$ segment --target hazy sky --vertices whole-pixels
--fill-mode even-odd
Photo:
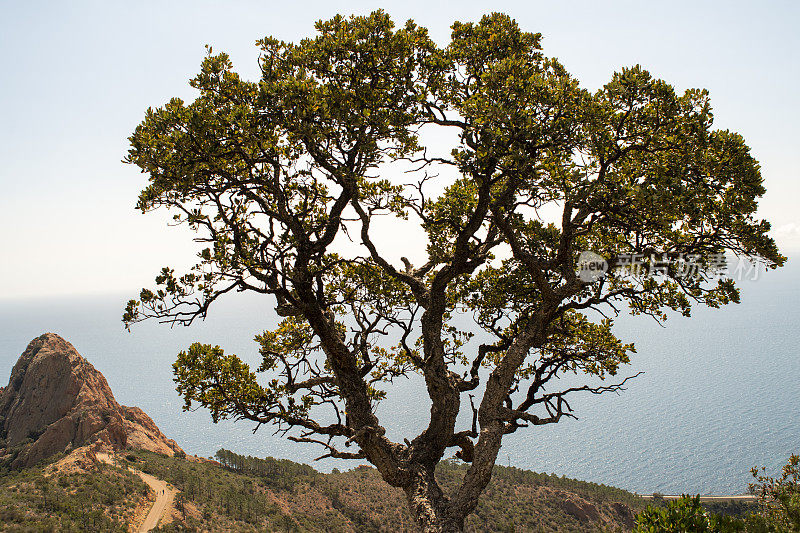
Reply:
[[[761,202],[761,215],[773,222],[774,234],[786,255],[800,256],[799,153],[798,69],[800,2],[576,2],[564,1],[476,2],[229,2],[0,2],[0,103],[0,298],[131,291],[149,285],[161,265],[189,265],[194,248],[186,231],[166,227],[167,216],[142,215],[132,207],[147,178],[121,161],[127,150],[127,139],[149,106],[160,106],[173,96],[193,98],[186,81],[197,72],[206,44],[231,55],[236,70],[252,80],[257,72],[255,40],[268,34],[289,41],[313,34],[313,21],[337,14],[364,14],[382,6],[400,24],[409,17],[426,26],[437,41],[446,43],[452,21],[475,21],[490,9],[510,13],[525,30],[542,32],[546,54],[558,57],[586,88],[597,89],[619,68],[639,63],[677,88],[704,87],[710,90],[717,126],[742,133],[762,166],[768,192]]]

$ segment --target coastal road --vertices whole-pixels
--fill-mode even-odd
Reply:
[[[139,533],[145,533],[150,531],[156,527],[161,519],[168,513],[172,506],[174,498],[178,491],[168,485],[166,481],[158,479],[151,475],[128,467],[129,470],[137,474],[155,493],[156,499],[152,507],[143,522],[136,531]],[[108,464],[114,464],[113,459],[108,454],[102,453],[96,453],[97,459]]]
[[[742,495],[714,495],[700,496],[700,501],[703,502],[728,501],[756,501],[757,497],[755,495],[747,494]],[[663,499],[668,500],[673,500],[680,499],[683,495],[662,495]],[[645,499],[654,499],[654,494],[640,494],[639,496]]]

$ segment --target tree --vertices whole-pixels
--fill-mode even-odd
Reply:
[[[440,48],[411,20],[399,29],[379,10],[366,17],[338,17],[316,24],[317,36],[293,44],[270,38],[259,40],[261,79],[254,83],[237,76],[227,55],[210,51],[190,85],[200,93],[191,104],[177,99],[149,111],[132,136],[127,161],[140,167],[150,178],[137,203],[142,212],[166,207],[205,244],[196,267],[181,276],[168,267],[125,309],[125,325],[149,318],[190,325],[220,297],[232,291],[250,291],[273,297],[280,325],[255,337],[264,360],[255,370],[217,346],[194,344],[175,361],[175,380],[188,408],[196,403],[209,409],[214,421],[229,417],[276,425],[295,441],[323,445],[327,457],[368,460],[389,484],[404,489],[414,515],[424,531],[459,531],[489,481],[504,434],[573,416],[567,396],[621,390],[625,379],[608,385],[595,379],[615,375],[635,349],[613,336],[612,327],[618,308],[664,320],[669,309],[688,315],[693,304],[715,306],[739,300],[733,279],[715,276],[719,253],[728,252],[775,268],[784,262],[768,232],[769,224],[753,216],[764,189],[758,165],[738,133],[714,130],[707,91],[691,89],[682,95],[638,66],[622,70],[595,93],[582,88],[558,61],[542,54],[539,34],[523,32],[507,15],[491,14],[477,23],[453,23],[451,43]],[[416,373],[423,377],[432,406],[425,430],[400,442],[391,442],[374,411],[393,379]],[[379,216],[421,227],[427,238],[424,261],[392,261],[386,252],[393,242],[373,224]],[[444,495],[434,476],[436,464],[451,448],[471,466],[454,494]],[[606,275],[580,276],[579,252],[591,250],[606,259]],[[452,151],[437,151],[423,142],[430,134],[454,140]],[[584,386],[555,387],[565,372],[588,376]],[[625,257],[649,257],[664,253],[666,266],[649,261],[627,269]],[[459,428],[457,418],[469,397],[472,423]],[[357,252],[341,246],[349,237]],[[552,224],[542,218],[556,209]]]
[[[751,472],[756,482],[750,484],[750,491],[758,496],[759,506],[759,516],[780,531],[800,531],[800,455],[792,454],[787,463],[783,466],[780,478],[774,478],[766,475],[765,468],[753,468]]]

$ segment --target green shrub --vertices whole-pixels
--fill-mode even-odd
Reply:
[[[745,531],[744,521],[728,516],[720,516],[708,511],[700,505],[699,495],[694,497],[684,496],[680,499],[669,502],[666,506],[649,506],[637,516],[635,533],[729,533]]]

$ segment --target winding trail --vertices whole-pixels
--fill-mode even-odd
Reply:
[[[178,491],[170,486],[166,481],[158,479],[151,475],[132,468],[128,466],[128,470],[138,475],[155,493],[156,499],[152,507],[143,522],[136,531],[139,533],[145,533],[150,531],[156,527],[161,519],[171,510],[174,498]],[[109,454],[103,453],[96,453],[97,459],[108,464],[114,465],[115,463],[113,459]]]

